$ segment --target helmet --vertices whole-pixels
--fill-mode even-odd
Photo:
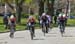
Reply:
[[[63,14],[59,14],[59,17],[63,16],[61,15]]]
[[[10,19],[14,18],[14,15],[12,15],[11,14]]]
[[[33,16],[29,16],[29,19],[33,18]]]
[[[63,17],[66,17],[65,13],[64,15],[63,13]]]
[[[45,16],[46,14],[47,13],[43,13],[42,16]]]

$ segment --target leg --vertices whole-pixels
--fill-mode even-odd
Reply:
[[[34,34],[35,32],[34,27],[32,27],[32,30]]]
[[[35,30],[33,25],[32,30],[33,33],[35,38]]]
[[[48,33],[48,24],[45,24],[46,28],[46,33]]]
[[[62,31],[62,25],[61,21],[59,25],[60,31],[61,33]]]
[[[43,29],[43,23],[42,21],[41,26]]]
[[[63,23],[63,32],[65,32],[65,23]]]

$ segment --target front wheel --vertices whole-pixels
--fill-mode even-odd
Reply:
[[[31,40],[33,40],[34,34],[34,27],[30,27],[29,29],[30,29]]]
[[[10,38],[13,38],[14,37],[14,33],[10,33]]]
[[[45,24],[44,26],[43,24],[42,31],[44,34],[45,37],[46,29]]]
[[[14,36],[15,29],[10,29],[10,38],[13,38]]]
[[[31,31],[31,38],[33,41],[33,37],[34,35]]]
[[[63,26],[61,26],[60,30],[62,38],[65,30]]]

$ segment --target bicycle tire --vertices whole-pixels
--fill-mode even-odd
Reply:
[[[46,27],[44,23],[43,28],[43,32],[45,37],[46,30]]]
[[[10,38],[14,38],[14,33],[10,33]]]
[[[34,36],[32,32],[31,33],[31,40],[33,40],[33,36]]]
[[[30,30],[31,40],[33,40],[34,34],[32,30],[32,27],[30,27]]]

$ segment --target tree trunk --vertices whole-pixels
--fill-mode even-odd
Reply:
[[[39,0],[39,16],[40,14],[41,16],[44,11],[44,2],[41,0]]]
[[[16,9],[17,19],[17,23],[21,23],[21,7],[18,5]]]
[[[67,17],[69,6],[69,0],[67,0],[67,4],[66,11],[66,15]]]
[[[47,14],[51,15],[51,3],[50,5],[49,0],[47,0]]]
[[[47,5],[48,11],[47,12],[50,16],[51,14],[51,18],[53,21],[54,11],[54,4],[55,0],[51,0],[51,3],[49,2],[50,0],[47,0]],[[52,23],[53,23],[53,22],[52,21]]]
[[[19,0],[16,0],[16,7],[17,5],[16,9],[17,19],[17,23],[21,23],[21,17],[22,9],[22,5],[24,1],[25,0],[20,0],[20,3],[19,1],[18,3]]]

